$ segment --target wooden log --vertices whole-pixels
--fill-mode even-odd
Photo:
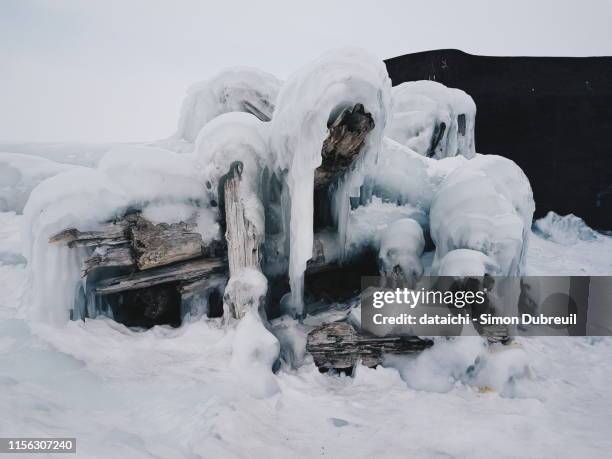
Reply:
[[[114,222],[110,222],[102,226],[99,230],[91,231],[81,231],[75,228],[69,228],[53,236],[49,240],[50,243],[60,243],[67,244],[70,248],[79,247],[120,245],[128,243],[128,236],[127,232],[131,223],[126,219]]]
[[[185,260],[196,258],[202,255],[202,249],[203,243],[201,235],[195,231],[195,225],[182,222],[170,224],[163,223],[153,224],[138,214],[129,232],[137,266],[141,271]]]
[[[241,162],[235,162],[231,167],[229,172],[224,178],[223,184],[226,231],[225,235],[228,249],[228,260],[230,276],[234,275],[244,268],[250,267],[259,269],[261,257],[261,247],[262,239],[253,223],[247,219],[243,200],[241,198],[242,176],[243,166]]]
[[[351,324],[344,322],[335,322],[322,325],[308,333],[306,349],[313,357],[315,363],[322,372],[330,369],[349,370],[359,362],[369,367],[373,367],[382,363],[385,354],[402,354],[419,352],[433,345],[433,341],[416,337],[393,336],[381,337],[370,335],[357,331]]]
[[[89,274],[92,270],[102,267],[132,267],[136,264],[131,246],[127,245],[109,245],[104,245],[97,247],[93,254],[84,261],[81,276],[84,277]]]
[[[329,133],[322,146],[322,162],[315,172],[315,188],[325,187],[333,180],[344,173],[350,166],[356,158],[365,142],[366,135],[374,128],[374,122],[371,114],[367,113],[362,104],[357,104],[351,109],[345,109],[328,125]]]
[[[180,262],[172,265],[159,267],[144,271],[138,271],[129,275],[119,276],[103,280],[96,287],[94,292],[98,295],[103,295],[117,293],[129,290],[146,288],[150,286],[176,282],[180,284],[194,282],[201,279],[207,278],[211,279],[219,276],[223,276],[226,269],[226,265],[225,260],[218,258],[213,259],[199,259]]]

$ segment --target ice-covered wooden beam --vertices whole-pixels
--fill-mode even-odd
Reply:
[[[358,103],[353,108],[344,110],[328,125],[329,133],[322,146],[322,164],[315,172],[315,188],[323,187],[327,185],[335,178],[343,174],[351,165],[359,153],[368,133],[374,128],[374,121],[370,113],[366,112],[364,106]]]
[[[212,259],[199,259],[186,261],[173,264],[144,271],[138,271],[131,274],[109,278],[102,281],[95,287],[95,293],[99,295],[113,294],[129,290],[140,289],[162,284],[173,283],[193,283],[199,280],[208,279],[219,276],[223,276],[226,270],[226,265],[225,260],[218,258]]]
[[[248,219],[245,207],[245,201],[242,197],[244,193],[248,193],[242,179],[243,165],[239,162],[235,162],[223,182],[226,229],[226,237],[228,249],[228,259],[230,275],[234,275],[242,269],[249,267],[259,268],[261,257],[261,238],[258,234],[254,223]],[[259,199],[255,196],[251,196],[252,200]]]
[[[230,278],[224,294],[224,302],[234,318],[241,319],[249,309],[257,309],[263,306],[267,289],[267,280],[261,272],[260,264],[262,253],[262,245],[263,238],[254,222],[248,218],[249,214],[245,206],[250,205],[254,206],[261,205],[258,197],[243,179],[243,164],[239,162],[234,162],[231,167],[222,184],[225,215],[227,249]]]
[[[124,219],[114,222],[107,223],[99,229],[94,231],[81,231],[75,228],[70,228],[62,231],[49,239],[49,243],[62,243],[67,245],[71,248],[77,247],[126,244],[128,241],[127,231],[130,225],[129,221]]]
[[[433,345],[431,340],[414,337],[395,336],[381,337],[366,334],[358,331],[351,325],[345,322],[335,322],[322,325],[308,333],[306,349],[313,357],[315,363],[320,370],[325,371],[331,369],[350,370],[358,361],[370,368],[382,363],[385,354],[402,354],[419,352]]]

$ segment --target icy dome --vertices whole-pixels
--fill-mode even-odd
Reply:
[[[393,88],[393,117],[387,133],[388,136],[423,155],[440,159],[451,156],[462,155],[468,158],[474,157],[475,152],[475,143],[474,136],[476,109],[475,103],[469,95],[458,89],[448,88],[441,84],[433,81],[416,81],[403,83]]]
[[[254,69],[242,67],[236,67],[225,70],[208,80],[194,84],[188,91],[186,98],[183,102],[176,138],[190,142],[194,142],[201,128],[208,122],[219,115],[230,112],[245,112],[253,114],[261,120],[269,121],[272,117],[278,92],[282,82],[270,74]]]

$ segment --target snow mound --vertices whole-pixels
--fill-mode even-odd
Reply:
[[[232,349],[231,366],[238,373],[247,391],[256,398],[267,398],[281,390],[272,371],[278,359],[280,352],[280,345],[278,340],[265,326],[257,310],[252,309],[241,319],[237,326]]]
[[[45,158],[30,155],[14,153],[0,153],[0,212],[14,211],[21,214],[32,190],[42,181],[48,178],[75,167],[70,165],[58,163]]]
[[[359,207],[350,213],[348,229],[347,251],[352,254],[360,253],[364,248],[371,247],[377,251],[380,249],[380,239],[381,231],[385,230],[389,225],[398,220],[404,218],[409,218],[418,221],[422,226],[427,224],[427,216],[422,210],[408,205],[398,205],[394,203],[383,202],[379,197],[373,197],[370,203],[364,206]]]
[[[467,249],[457,249],[449,252],[439,261],[437,272],[438,276],[445,276],[462,278],[467,277],[482,278],[485,274],[499,271],[495,263],[490,257],[479,251]]]
[[[228,313],[228,317],[235,317],[239,319],[247,312],[251,310],[255,310],[259,311],[259,307],[265,303],[268,286],[267,278],[258,269],[252,268],[243,268],[231,276],[225,288],[224,299],[224,307]]]
[[[532,214],[535,207],[529,183],[516,164],[505,158],[491,155],[486,158],[476,158],[468,161],[454,171],[443,181],[433,199],[430,214],[430,224],[431,236],[436,246],[436,251],[433,264],[435,270],[445,255],[454,249],[468,249],[481,252],[491,258],[494,262],[491,267],[496,266],[497,270],[487,274],[496,275],[520,275],[524,270]],[[507,186],[508,182],[514,186]]]
[[[582,219],[572,214],[561,216],[550,210],[546,216],[535,221],[534,228],[541,236],[554,242],[565,245],[571,245],[575,244],[579,241],[589,241],[596,240],[599,236],[596,232],[589,227]]]
[[[374,195],[386,202],[392,202],[402,206],[412,206],[422,212],[425,218],[419,221],[427,227],[427,218],[433,197],[443,180],[452,172],[468,160],[462,156],[450,157],[437,160],[425,157],[390,138],[385,137],[375,165],[369,165],[365,173],[364,184],[360,193],[360,200],[369,203]]]
[[[534,376],[529,364],[528,354],[520,347],[505,348],[487,346],[481,337],[459,337],[454,339],[437,338],[434,346],[415,356],[387,356],[385,366],[396,368],[408,386],[418,390],[446,393],[455,388],[458,383],[471,386],[482,392],[494,391],[505,397],[536,396],[532,389]]]
[[[97,169],[128,196],[131,205],[140,206],[146,203],[162,200],[169,201],[199,201],[202,197],[202,186],[193,162],[189,156],[177,154],[160,148],[145,146],[126,146],[112,148],[100,161]]]
[[[404,83],[392,88],[393,108],[393,117],[387,132],[388,136],[425,156],[438,159],[460,155],[470,158],[475,155],[475,145],[474,136],[476,109],[475,103],[471,97],[461,90],[447,87],[435,81],[424,80]]]
[[[386,228],[382,233],[380,237],[379,264],[382,273],[387,277],[393,277],[397,272],[399,267],[403,276],[412,280],[413,287],[418,279],[423,275],[423,267],[420,260],[422,254],[425,246],[425,241],[421,225],[414,220],[408,218],[404,218],[395,221]]]
[[[234,67],[223,71],[208,80],[194,84],[188,91],[182,106],[178,128],[175,138],[189,142],[194,142],[201,128],[212,119],[224,113],[233,112],[247,112],[253,114],[262,120],[270,120],[274,111],[275,103],[281,84],[279,80],[271,74],[255,69],[243,67]]]

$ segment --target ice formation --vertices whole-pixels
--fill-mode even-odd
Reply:
[[[262,120],[270,120],[274,111],[276,99],[282,83],[274,76],[265,72],[255,69],[243,67],[234,67],[221,72],[208,80],[194,84],[188,91],[187,95],[183,102],[177,131],[174,138],[188,142],[194,142],[202,128],[214,118],[224,113],[233,112],[247,112],[255,115]]]
[[[551,211],[545,217],[535,221],[534,228],[542,235],[546,238],[558,243],[565,245],[572,245],[580,241],[586,241],[593,240],[598,238],[598,234],[593,230],[580,218],[572,214],[561,216]]]
[[[89,285],[98,279],[80,276],[83,261],[95,248],[89,247],[74,249],[49,244],[49,238],[66,229],[95,230],[111,220],[137,210],[151,224],[191,223],[205,243],[223,241],[230,271],[214,279],[214,289],[220,288],[227,317],[238,319],[232,349],[232,364],[236,371],[261,374],[253,393],[262,397],[279,390],[270,370],[275,366],[280,352],[298,366],[303,360],[303,341],[295,336],[306,325],[281,326],[279,317],[286,311],[301,319],[305,316],[305,281],[310,269],[333,266],[340,270],[354,262],[372,263],[392,284],[400,279],[412,284],[425,272],[425,260],[433,260],[433,273],[451,276],[522,275],[534,206],[530,183],[517,165],[503,157],[476,155],[474,141],[475,104],[467,94],[430,81],[408,83],[392,88],[383,62],[357,49],[329,52],[289,77],[285,84],[263,72],[247,69],[231,69],[191,88],[183,106],[176,136],[155,146],[114,146],[94,168],[72,168],[40,182],[33,190],[24,211],[24,239],[29,272],[32,317],[57,324],[83,316],[83,308],[92,308]],[[341,134],[352,131],[348,114],[361,116],[368,126],[350,163],[332,170],[321,190],[314,186],[324,162],[323,146],[336,127]],[[200,302],[189,300],[194,309],[183,312],[196,321],[209,306],[205,295]],[[319,227],[314,217],[324,206],[330,219]],[[109,311],[87,311],[90,317]]]
[[[278,340],[265,326],[259,311],[253,309],[248,311],[237,326],[236,335],[233,342],[231,364],[234,369],[241,377],[240,379],[246,387],[247,391],[257,398],[269,397],[280,390],[272,372],[273,367],[276,363],[280,352],[280,345]]]
[[[243,317],[251,310],[256,310],[263,314],[266,310],[258,311],[264,305],[268,287],[267,279],[259,270],[251,267],[246,267],[232,274],[225,288],[224,301],[224,305],[227,310],[229,316],[238,318],[239,319]]]
[[[251,115],[244,113],[228,113],[217,117],[205,126],[198,135],[194,152],[194,165],[201,175],[200,191],[203,182],[211,199],[218,203],[222,200],[219,194],[219,187],[224,177],[234,163],[241,163],[242,199],[245,203],[246,217],[254,226],[258,237],[262,239],[265,231],[264,222],[264,210],[261,202],[262,196],[262,177],[265,169],[270,167],[272,160],[268,144],[268,126]]]
[[[114,147],[103,157],[97,169],[83,168],[74,168],[43,181],[32,192],[24,209],[23,242],[30,273],[31,285],[28,302],[34,318],[46,320],[53,323],[61,323],[70,317],[69,312],[82,308],[85,301],[86,280],[81,280],[80,272],[84,259],[91,254],[92,249],[86,248],[70,249],[65,246],[49,244],[49,238],[65,229],[76,228],[83,231],[96,230],[105,222],[121,216],[129,209],[138,208],[157,219],[162,218],[168,223],[182,219],[187,215],[203,224],[199,226],[204,240],[212,240],[221,237],[218,233],[217,217],[204,199],[202,183],[191,157],[152,147],[136,146]]]
[[[349,50],[338,52],[330,52],[290,77],[281,89],[272,123],[271,145],[276,155],[279,169],[288,171],[286,177],[291,203],[289,222],[289,275],[293,305],[299,315],[303,309],[303,276],[307,262],[311,259],[313,251],[314,176],[316,168],[321,165],[321,147],[326,136],[328,121],[333,114],[360,102],[372,116],[375,126],[369,134],[356,167],[362,169],[365,163],[372,164],[380,148],[390,106],[390,81],[383,62],[359,50]],[[349,206],[349,194],[356,193],[363,180],[362,174],[358,171],[352,174],[339,185],[333,200],[334,216],[338,230],[338,241],[341,246],[345,245]]]
[[[417,221],[407,218],[397,220],[391,224],[382,232],[379,253],[379,260],[381,273],[386,279],[391,281],[391,287],[397,284],[398,278],[407,280],[407,286],[414,288],[416,285],[416,281],[423,275],[423,267],[420,260],[422,254],[425,246],[425,241],[421,225]]]
[[[113,217],[126,207],[126,197],[114,187],[108,178],[98,170],[90,169],[79,170],[75,169],[57,175],[42,182],[34,189],[24,209],[23,240],[25,256],[28,262],[30,288],[25,299],[31,318],[55,324],[62,324],[68,319],[77,302],[82,301],[80,272],[82,263],[87,254],[85,249],[72,250],[64,246],[49,245],[49,238],[66,228],[79,227],[85,230],[94,228],[102,221]]]
[[[468,249],[483,253],[491,258],[496,269],[488,275],[517,276],[523,273],[530,225],[535,206],[529,182],[517,165],[508,159],[492,155],[476,157],[460,166],[444,180],[435,194],[430,210],[430,226],[431,236],[436,246],[434,267],[450,252],[457,249]],[[474,260],[477,264],[474,269],[479,270],[480,265],[478,260]]]
[[[475,103],[471,97],[461,90],[447,87],[435,81],[416,81],[403,83],[393,88],[393,116],[387,134],[391,138],[413,149],[423,155],[439,159],[460,155],[471,158],[475,155],[475,140],[474,136],[476,109]]]

